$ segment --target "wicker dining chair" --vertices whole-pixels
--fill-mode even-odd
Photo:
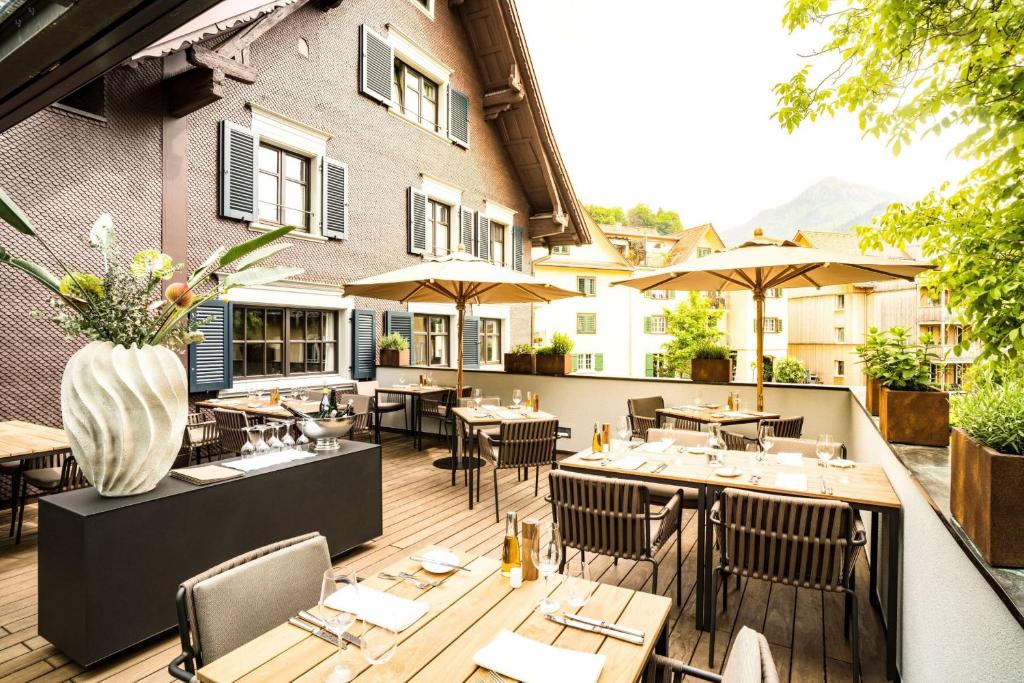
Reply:
[[[650,494],[650,499],[653,504],[666,505],[676,493],[683,492],[683,509],[696,509],[698,505],[698,493],[696,489],[690,488],[683,488],[669,484],[648,482],[647,484]],[[659,429],[655,428],[647,430],[647,442],[655,442],[670,438],[676,446],[687,447],[697,447],[706,445],[708,433],[690,430],[668,429]]]
[[[453,423],[453,415],[450,411],[454,403],[456,390],[452,389],[447,389],[437,394],[421,397],[419,404],[419,419],[431,419],[437,421],[437,436],[444,437]]]
[[[485,432],[481,431],[478,435],[478,441],[481,458],[492,461],[493,467],[494,499],[496,521],[499,521],[498,490],[498,471],[502,469],[516,469],[520,471],[524,468],[535,467],[535,495],[539,495],[539,470],[542,465],[555,465],[558,420],[519,420],[521,421],[501,422],[497,442]],[[481,476],[477,479],[478,495],[479,488]]]
[[[735,451],[746,451],[748,446],[758,444],[757,438],[747,436],[739,433],[721,429],[720,433],[727,449]]]
[[[246,429],[251,425],[246,414],[241,411],[214,408],[213,414],[218,432],[220,444],[224,451],[238,454],[248,439]]]
[[[28,465],[34,468],[21,471],[18,497],[17,501],[15,543],[20,543],[26,505],[29,498],[57,493],[90,486],[71,452],[66,452],[30,459]]]
[[[766,418],[758,421],[758,428],[765,426],[769,426],[773,427],[774,437],[785,438],[801,438],[804,419],[803,415],[798,417],[774,418]]]
[[[555,470],[549,473],[549,491],[553,521],[557,523],[564,546],[579,549],[583,560],[587,552],[635,561],[650,562],[652,567],[652,593],[658,594],[658,570],[657,555],[675,536],[677,573],[676,590],[676,603],[682,605],[682,552],[681,545],[682,493],[678,494],[656,512],[652,511],[648,484],[640,482]],[[652,534],[652,522],[659,522],[656,531]],[[565,562],[563,552],[562,569]]]
[[[213,456],[212,447],[220,444],[220,438],[217,421],[207,410],[188,414],[186,428],[184,434],[184,446],[186,453],[186,465],[199,464],[203,453],[203,449],[206,449],[206,459],[211,462]]]
[[[662,396],[652,396],[650,397],[627,399],[627,405],[630,424],[634,437],[645,441],[647,430],[657,426],[657,410],[666,407]]]
[[[409,419],[409,413],[407,409],[407,397],[403,394],[384,391],[379,391],[379,381],[358,381],[356,393],[373,397],[374,401],[371,411],[375,416],[380,415],[382,419],[384,414],[402,411],[403,415],[403,424],[407,432],[410,430]]]
[[[763,635],[746,626],[742,626],[734,639],[725,661],[721,675],[693,667],[684,662],[653,653],[648,661],[644,678],[645,683],[681,683],[685,676],[718,683],[725,681],[729,683],[779,683],[778,672],[767,640]]]
[[[348,401],[352,401],[355,414],[355,420],[347,438],[354,440],[365,435],[371,441],[373,441],[373,432],[371,422],[372,413],[371,415],[372,397],[362,394],[342,394],[338,396],[339,404],[343,406],[347,405]]]
[[[845,598],[844,628],[848,638],[852,632],[853,680],[860,681],[858,620],[854,569],[860,552],[866,542],[866,534],[858,515],[847,502],[794,497],[728,488],[722,491],[709,516],[715,528],[720,561],[714,572],[711,605],[716,603],[720,583],[730,575],[843,594]],[[711,609],[709,665],[714,667],[715,619],[716,609]],[[728,590],[723,590],[723,612],[727,610]]]
[[[318,603],[324,575],[331,565],[327,540],[316,532],[271,544],[235,557],[183,582],[177,590],[176,599],[179,634],[183,651],[168,665],[168,672],[177,680],[195,683],[197,669],[214,661],[243,644],[283,623],[298,612]]]

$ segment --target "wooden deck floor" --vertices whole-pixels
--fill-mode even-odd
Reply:
[[[449,473],[431,467],[431,460],[447,453],[439,448],[416,453],[397,435],[388,435],[384,446],[384,536],[346,556],[342,561],[355,564],[361,573],[372,573],[423,544],[439,544],[476,554],[500,557],[504,524],[495,523],[490,472],[485,472],[481,504],[469,512],[463,485],[451,487]],[[15,547],[4,534],[0,544],[0,683],[19,681],[170,681],[165,667],[180,650],[173,633],[84,671],[36,633],[36,518],[34,505],[27,509],[23,542]],[[729,611],[719,618],[715,663],[720,666],[729,648],[731,634],[744,624],[763,632],[770,641],[782,681],[851,681],[850,646],[843,636],[842,600],[839,596],[748,580],[730,594]],[[694,579],[696,527],[691,513],[687,513],[683,544],[684,605],[673,612],[669,654],[706,669],[709,635],[694,629]],[[862,590],[858,600],[861,608],[862,660],[865,681],[884,681],[884,640],[879,617]],[[541,496],[533,496],[533,480],[519,483],[511,470],[499,477],[500,510],[518,510],[521,518],[550,518],[550,508],[542,501],[546,490],[544,472],[541,476]],[[597,558],[591,563],[597,580],[649,591],[651,575],[648,565],[622,561],[616,566],[607,558]],[[671,566],[676,550],[671,546],[664,550],[658,588],[661,593],[672,596],[676,572]],[[10,517],[7,511],[0,513],[0,529],[6,530]]]

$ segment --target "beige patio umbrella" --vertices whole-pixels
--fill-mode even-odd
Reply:
[[[458,337],[457,396],[461,396],[463,385],[463,323],[467,304],[547,303],[551,301],[581,295],[576,291],[563,289],[517,271],[495,265],[465,252],[461,244],[454,253],[401,269],[362,279],[343,285],[344,294],[403,302],[454,303],[458,314]]]
[[[763,410],[763,319],[765,291],[775,288],[819,287],[893,279],[913,281],[920,272],[935,267],[927,263],[840,252],[800,246],[792,242],[766,239],[758,228],[752,240],[734,248],[664,268],[643,277],[612,283],[642,290],[663,289],[695,291],[751,291],[756,302],[757,378],[757,410]]]

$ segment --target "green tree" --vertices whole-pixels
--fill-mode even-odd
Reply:
[[[658,229],[659,234],[669,234],[683,230],[683,225],[678,212],[665,210],[659,207],[657,211],[652,211],[649,206],[643,203],[638,203],[626,212],[626,225]]]
[[[1024,349],[1024,191],[1024,70],[1021,66],[1024,6],[1021,2],[941,0],[859,0],[835,9],[831,0],[789,0],[783,24],[792,32],[814,24],[825,24],[831,35],[816,53],[816,60],[829,62],[825,76],[813,77],[811,64],[775,86],[779,107],[775,116],[790,133],[805,122],[843,110],[856,113],[863,133],[883,139],[896,154],[916,137],[967,130],[952,147],[954,154],[978,162],[969,175],[954,185],[945,184],[911,205],[894,204],[869,227],[858,228],[863,246],[872,248],[921,242],[923,254],[939,268],[923,277],[931,287],[947,291],[950,307],[957,309],[966,326],[965,344],[977,339],[987,357],[1018,356]]]
[[[663,345],[664,355],[664,364],[676,375],[688,376],[690,372],[690,363],[697,349],[704,345],[719,343],[724,334],[718,326],[724,313],[723,309],[714,307],[710,298],[703,293],[690,291],[686,299],[680,302],[674,310],[664,309],[667,320],[667,332],[672,338]]]
[[[773,381],[783,383],[804,383],[807,375],[807,370],[803,361],[794,357],[786,356],[775,361],[773,365]]]
[[[606,225],[621,224],[625,222],[625,214],[622,208],[617,206],[611,207],[605,207],[591,204],[585,206],[586,209],[597,223]]]

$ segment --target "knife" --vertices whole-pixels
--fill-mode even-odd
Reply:
[[[659,464],[652,470],[652,473],[659,473],[663,470],[667,468],[667,462],[663,462]]]
[[[641,638],[645,637],[644,631],[607,622],[578,614],[563,613],[562,616],[567,619],[583,622],[591,625],[632,635]]]
[[[453,569],[457,569],[462,571],[471,572],[470,568],[460,565],[446,562],[420,556],[413,555],[409,558],[414,561],[425,562],[431,564],[435,564]]]
[[[331,632],[326,632],[294,617],[288,619],[290,624],[297,627],[323,640],[336,648],[338,647],[338,637]]]
[[[305,610],[300,610],[298,614],[299,619],[318,628],[326,631],[337,637],[336,631],[329,626],[325,621]],[[343,632],[342,637],[345,641],[362,648],[362,639],[347,632]]]
[[[547,619],[564,626],[600,634],[618,639],[638,645],[643,645],[644,638],[621,632],[593,625],[579,621],[571,621],[561,617],[551,614],[547,614]]]

